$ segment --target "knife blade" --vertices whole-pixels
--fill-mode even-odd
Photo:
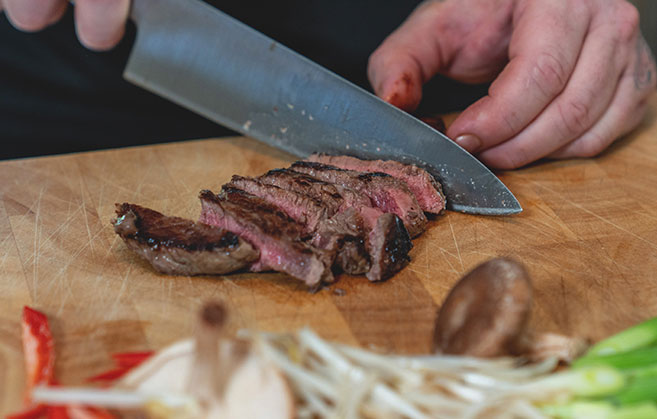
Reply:
[[[125,79],[231,129],[303,158],[316,151],[334,154],[346,154],[366,159],[390,159],[418,165],[426,169],[440,181],[447,197],[448,209],[467,213],[489,215],[506,215],[522,211],[519,202],[502,182],[479,161],[438,131],[315,63],[200,0],[133,0],[131,15],[137,26],[137,36],[124,72]]]

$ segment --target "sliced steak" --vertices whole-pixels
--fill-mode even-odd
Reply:
[[[371,205],[377,207],[385,213],[394,213],[400,217],[409,233],[413,238],[423,232],[426,226],[427,219],[414,196],[405,183],[387,174],[376,172],[366,173],[342,169],[329,165],[313,162],[302,161],[294,163],[291,167],[292,170],[309,175],[318,179],[354,190],[367,196],[371,202]]]
[[[400,218],[394,214],[390,213],[385,213],[377,221],[377,225],[368,235],[371,263],[371,267],[366,276],[370,281],[384,280],[392,276],[408,264],[410,258],[408,254],[412,247],[412,243],[406,228]]]
[[[445,205],[445,198],[440,184],[435,180],[433,176],[426,171],[414,165],[408,165],[395,161],[373,160],[362,160],[354,157],[346,156],[333,156],[322,154],[313,154],[308,159],[308,161],[321,163],[334,166],[343,169],[352,170],[362,172],[379,172],[387,174],[406,183],[406,184],[417,200],[422,210],[426,212],[437,214],[441,213],[444,209]]]
[[[328,209],[317,199],[290,189],[285,189],[275,185],[265,183],[257,179],[243,177],[235,175],[228,184],[223,187],[241,189],[266,201],[276,206],[284,212],[291,218],[302,225],[303,225],[305,234],[314,232],[317,228],[320,221],[328,218]]]
[[[366,250],[367,233],[375,227],[377,218],[383,213],[377,208],[373,208],[368,197],[353,190],[342,186],[320,180],[308,175],[287,169],[274,169],[257,178],[260,182],[277,186],[283,189],[292,190],[310,197],[320,202],[326,208],[329,218],[321,221],[311,242],[316,247],[324,249],[334,255],[334,263],[347,273],[356,274],[367,272],[369,268],[369,257]]]
[[[370,268],[370,258],[366,248],[367,244],[366,233],[362,218],[357,210],[352,207],[344,211],[339,212],[332,217],[321,222],[311,241],[311,245],[325,250],[334,254],[334,264],[341,268],[345,272],[349,274],[362,274],[368,272]]]
[[[348,188],[321,180],[306,174],[294,171],[290,169],[276,169],[268,172],[258,178],[261,182],[277,186],[287,190],[293,190],[318,200],[326,207],[329,216],[351,207],[372,206],[368,198]]]
[[[273,270],[286,273],[293,277],[303,281],[311,288],[317,288],[323,282],[332,282],[333,278],[325,253],[299,240],[304,233],[302,227],[275,206],[264,200],[239,189],[225,188],[219,196],[207,190],[201,192],[200,196],[202,207],[200,221],[212,225],[220,227],[239,235],[254,245],[260,252],[260,259],[250,267],[254,271]]]
[[[259,252],[246,242],[234,234],[219,228],[177,217],[166,216],[156,211],[133,204],[116,204],[116,219],[112,221],[115,231],[125,242],[128,247],[150,263],[157,271],[168,274],[181,275],[223,274],[239,270],[248,266],[259,258]]]
[[[314,246],[331,251],[337,250],[334,263],[347,273],[354,274],[369,272],[372,265],[372,261],[376,259],[378,266],[367,276],[371,280],[385,279],[403,267],[408,259],[408,251],[412,246],[408,233],[398,217],[387,216],[378,221],[385,214],[378,208],[372,207],[372,202],[368,196],[343,185],[328,182],[311,176],[311,175],[287,169],[275,169],[258,178],[264,182],[274,184],[285,189],[291,189],[302,192],[319,200],[336,212],[331,218],[322,222],[311,242]],[[390,228],[393,218],[399,221],[394,225],[401,230],[396,237],[393,233],[394,229]],[[403,248],[407,249],[404,258],[399,255]],[[391,254],[392,250],[398,253]],[[403,242],[405,246],[398,245]],[[394,239],[394,243],[389,242]]]
[[[363,222],[355,210],[351,209],[348,214],[344,214],[342,210],[344,200],[341,195],[346,195],[347,191],[341,191],[329,184],[321,185],[322,182],[312,178],[304,179],[305,175],[290,171],[289,174],[280,173],[274,177],[281,186],[267,183],[260,179],[253,179],[236,176],[224,187],[235,187],[260,197],[277,206],[293,219],[304,226],[304,234],[313,233],[312,245],[325,251],[330,265],[337,264],[344,271],[352,274],[365,273],[369,268],[369,258],[364,245],[366,236],[362,226]],[[329,205],[325,205],[319,198],[324,198],[329,201]],[[303,194],[303,190],[309,190],[313,195]],[[286,177],[286,182],[279,181]],[[297,187],[303,183],[305,187]],[[369,205],[369,200],[364,202]],[[329,218],[329,213],[334,216]]]

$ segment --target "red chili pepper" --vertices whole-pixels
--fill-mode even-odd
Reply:
[[[46,419],[69,419],[70,417],[69,413],[68,412],[67,406],[48,406],[47,409]]]
[[[87,381],[93,382],[100,381],[110,382],[118,379],[143,362],[153,355],[154,351],[146,351],[142,352],[130,352],[113,354],[112,357],[115,360],[116,368],[99,374],[89,378]]]
[[[119,367],[135,367],[142,363],[153,355],[155,351],[144,351],[140,352],[132,352],[118,353],[111,355]]]
[[[22,326],[22,339],[25,358],[25,364],[27,376],[27,388],[28,396],[34,386],[41,384],[54,384],[54,343],[47,318],[44,314],[40,312],[25,306],[23,311]]]
[[[41,418],[45,416],[47,412],[47,406],[41,404],[18,413],[7,415],[5,419],[37,419]]]
[[[67,409],[67,419],[71,417],[78,419],[114,419],[115,417],[107,411],[103,409],[91,407],[73,406],[69,406]]]
[[[38,385],[56,385],[54,374],[54,341],[49,326],[47,317],[42,313],[29,307],[25,306],[23,310],[22,325],[22,339],[27,377],[26,405],[30,405],[30,396],[34,387]],[[112,419],[113,417],[110,413],[103,409],[79,406],[55,406],[39,404],[19,413],[7,416],[7,419],[68,419],[73,416],[94,419]],[[133,365],[139,357],[138,354],[126,354],[125,359],[121,358],[117,361],[119,365],[126,364],[125,370],[127,371],[127,365]],[[142,354],[142,361],[146,359]]]

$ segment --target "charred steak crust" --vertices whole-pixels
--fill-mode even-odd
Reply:
[[[362,218],[355,208],[348,208],[347,210],[337,213],[332,217],[321,222],[311,241],[313,246],[326,250],[334,255],[334,264],[340,268],[343,272],[350,274],[362,274],[368,272],[370,268],[370,260],[369,255],[366,249],[367,245],[366,234]]]
[[[333,156],[325,154],[313,154],[308,159],[308,161],[326,164],[349,170],[364,172],[379,172],[388,174],[406,183],[408,187],[415,196],[423,211],[436,214],[441,213],[445,207],[445,198],[441,186],[430,173],[423,169],[411,164],[405,164],[392,160],[362,160],[355,157],[341,155],[337,156]]]
[[[320,286],[322,282],[332,282],[333,278],[330,268],[330,262],[324,252],[300,241],[303,235],[303,228],[276,206],[264,200],[239,189],[227,186],[223,188],[220,195],[216,195],[210,191],[205,190],[200,193],[202,208],[200,221],[220,227],[239,235],[250,242],[260,250],[260,258],[250,269],[254,271],[271,270],[283,272],[304,282],[312,288]]]
[[[152,246],[180,247],[189,250],[211,250],[216,247],[227,248],[237,246],[240,241],[238,235],[211,226],[178,217],[166,216],[154,210],[134,204],[125,203],[116,205],[117,218],[113,222],[117,234],[123,238],[128,238]]]
[[[426,229],[427,219],[415,197],[405,183],[389,175],[377,172],[371,173],[365,173],[349,170],[341,169],[337,167],[320,163],[305,161],[299,161],[290,166],[292,170],[309,175],[318,179],[352,189],[367,196],[370,200],[372,205],[387,213],[394,213],[400,217],[412,238],[422,233]]]
[[[411,239],[401,219],[394,214],[387,213],[378,218],[376,228],[372,230],[369,236],[369,243],[371,262],[371,268],[365,276],[371,281],[377,281],[386,279],[392,276],[406,266],[410,260],[408,253],[413,246]]]
[[[223,274],[242,269],[258,259],[259,253],[249,244],[234,234],[218,228],[177,217],[166,216],[156,211],[134,204],[116,204],[116,218],[112,221],[115,231],[125,242],[129,248],[151,263],[156,270],[164,273],[178,275]]]

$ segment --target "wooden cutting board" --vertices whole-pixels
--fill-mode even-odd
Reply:
[[[216,139],[22,160],[0,162],[0,415],[20,407],[23,379],[20,327],[21,308],[27,304],[48,314],[56,341],[56,374],[64,384],[82,384],[84,379],[111,366],[110,354],[121,351],[156,349],[193,333],[196,311],[205,300],[222,299],[230,309],[230,328],[253,328],[288,332],[307,325],[326,338],[398,353],[425,353],[429,350],[436,310],[455,280],[479,263],[502,254],[525,262],[536,285],[532,327],[598,339],[657,313],[657,97],[653,98],[647,120],[637,131],[595,159],[543,163],[499,175],[525,207],[522,214],[506,217],[473,216],[450,212],[431,221],[427,232],[414,241],[411,265],[385,283],[370,284],[364,277],[340,276],[336,284],[313,295],[304,286],[282,274],[268,273],[189,278],[159,275],[129,251],[115,235],[110,224],[116,201],[137,203],[173,215],[196,218],[200,209],[197,194],[203,187],[217,191],[233,174],[258,175],[269,169],[288,165],[294,158],[246,138]]]

